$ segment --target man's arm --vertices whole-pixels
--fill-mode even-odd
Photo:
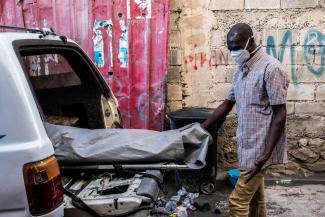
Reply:
[[[255,163],[255,167],[254,169],[250,171],[250,175],[247,179],[247,182],[252,179],[255,175],[257,173],[258,173],[268,160],[271,156],[275,147],[281,136],[281,135],[285,128],[286,120],[286,104],[282,104],[280,105],[276,105],[272,106],[273,111],[273,115],[271,125],[270,132],[268,140],[269,145],[266,145],[267,149],[265,149],[263,154]]]
[[[201,125],[203,128],[208,129],[213,126],[216,122],[218,120],[219,120],[227,115],[232,109],[235,103],[236,102],[232,101],[226,99],[222,104],[218,106],[211,116],[203,123]]]

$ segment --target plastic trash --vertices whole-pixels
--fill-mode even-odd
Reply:
[[[197,193],[187,193],[185,189],[184,189],[186,193],[186,194],[183,195],[183,198],[185,195],[185,197],[182,203],[184,207],[185,207],[191,210],[195,210],[197,209],[193,206],[195,199],[195,198],[199,197],[199,194]]]
[[[195,203],[189,198],[185,198],[183,202],[182,201],[183,206],[193,211],[197,210],[196,209],[194,205],[193,207],[193,203]]]
[[[167,211],[172,213],[176,211],[177,207],[177,201],[173,200],[171,200],[166,203],[165,208]]]
[[[183,189],[178,190],[177,195],[182,196],[186,195],[187,193],[186,189],[183,187],[181,188]]]
[[[166,216],[170,215],[170,212],[165,209],[167,208],[163,207],[155,207],[153,208],[151,213],[153,214],[157,214],[168,215]]]
[[[185,215],[183,211],[182,210],[185,209],[186,213],[186,217],[187,215],[187,209],[193,210],[197,210],[196,209],[193,205],[196,198],[200,196],[199,195],[198,193],[188,193],[184,187],[182,189],[178,190],[177,195],[171,197],[169,201],[166,203],[165,208],[168,212],[173,213],[178,212],[181,206],[182,207],[180,212],[180,213]],[[180,206],[177,205],[182,205]]]
[[[188,217],[188,215],[186,207],[180,206],[178,207],[177,208],[177,213],[176,211],[177,217]]]
[[[277,179],[276,184],[281,185],[287,185],[291,184],[292,180],[290,179],[279,179],[281,180],[278,180]]]
[[[238,169],[231,169],[233,170],[229,170],[227,173],[230,181],[232,185],[236,185],[236,183],[238,179],[240,172],[240,170]]]
[[[188,193],[186,197],[188,200],[189,198],[190,203],[193,204],[195,199],[199,197],[199,193]]]

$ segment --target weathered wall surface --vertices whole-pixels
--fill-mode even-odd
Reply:
[[[316,172],[325,172],[325,18],[325,0],[271,0],[267,1],[251,0],[199,0],[171,0],[169,62],[168,97],[168,107],[170,112],[185,107],[208,107],[215,108],[223,101],[231,83],[235,66],[226,47],[226,34],[232,25],[239,22],[245,22],[251,25],[254,30],[257,43],[261,44],[267,52],[277,58],[284,64],[291,79],[291,83],[288,92],[287,102],[288,118],[288,141],[290,162],[285,166],[276,167],[272,170],[274,175],[278,175],[282,173],[294,175],[310,175]],[[236,124],[235,111],[233,111],[224,124],[219,135],[218,164],[220,170],[236,167],[235,139],[236,133]]]

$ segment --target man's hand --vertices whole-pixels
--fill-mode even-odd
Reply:
[[[265,164],[267,161],[269,157],[264,155],[262,156],[255,161],[255,167],[247,173],[249,174],[248,178],[247,178],[245,183],[247,184],[256,174],[260,172],[262,168]]]
[[[205,122],[201,124],[200,124],[203,129],[207,130],[208,129],[208,125],[207,127],[206,122]]]
[[[201,124],[201,127],[207,130],[213,126],[217,121],[225,117],[232,109],[235,103],[234,101],[230,101],[226,99],[222,104],[217,107],[217,108],[209,118]]]

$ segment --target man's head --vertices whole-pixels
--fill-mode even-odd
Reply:
[[[256,44],[253,36],[253,32],[251,28],[248,24],[242,23],[238,23],[233,26],[230,30],[227,35],[227,45],[233,59],[237,64],[241,65],[247,61],[253,54],[257,49],[257,45]]]
[[[229,50],[231,51],[235,51],[241,49],[245,49],[246,44],[247,46],[246,50],[247,49],[250,53],[251,52],[257,47],[255,41],[253,37],[253,32],[251,28],[248,24],[244,23],[238,23],[233,26],[230,30],[227,35],[227,45]]]

